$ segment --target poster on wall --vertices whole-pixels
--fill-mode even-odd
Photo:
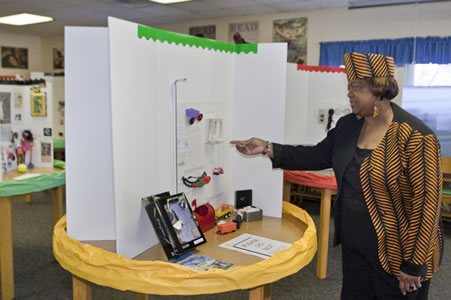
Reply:
[[[23,118],[21,113],[15,113],[14,116],[14,122],[12,123],[18,124],[22,124],[23,122]]]
[[[34,116],[47,116],[46,95],[45,93],[32,93],[31,96],[31,115]]]
[[[9,93],[1,92],[0,95],[0,124],[10,124],[11,122],[11,94]]]
[[[259,21],[251,21],[253,22],[231,23],[229,25],[229,42],[237,44],[246,43],[258,43],[259,27]]]
[[[52,162],[52,146],[51,142],[47,142],[41,141],[41,162]]]
[[[14,93],[14,108],[19,109],[21,109],[23,104],[23,102],[22,93],[18,92],[16,93]]]
[[[28,69],[28,49],[26,48],[5,47],[1,47],[2,65],[3,68],[9,68]]]
[[[301,64],[307,64],[307,17],[299,18],[277,20],[273,20],[273,42],[286,42],[288,49],[287,61],[292,63]]]
[[[53,69],[64,69],[64,49],[54,48],[53,49]]]
[[[210,39],[216,39],[216,26],[214,25],[206,25],[204,26],[200,26],[190,27],[189,30],[189,34],[195,36],[202,37]]]
[[[0,142],[7,142],[11,140],[11,108],[10,110],[11,104],[11,93],[1,92],[0,93]]]

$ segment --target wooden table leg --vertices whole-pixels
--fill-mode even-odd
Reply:
[[[140,293],[136,293],[136,300],[148,300],[150,299],[149,295]]]
[[[2,300],[9,300],[13,299],[15,294],[14,287],[14,279],[13,256],[12,226],[11,207],[11,198],[7,197],[0,197],[0,272],[1,282]]]
[[[76,276],[72,276],[73,288],[73,300],[92,300],[92,290],[91,283],[87,281]]]
[[[54,225],[56,224],[58,220],[62,217],[64,213],[63,210],[63,197],[62,186],[58,186],[58,187],[52,189],[52,193],[53,211],[53,215]]]
[[[319,279],[325,279],[327,274],[328,245],[329,237],[330,220],[331,204],[331,195],[332,191],[329,189],[323,189],[321,193],[320,213],[319,236],[319,242],[317,260],[317,267],[316,274]]]
[[[285,180],[283,182],[283,201],[285,201],[290,202],[291,190],[291,183]]]
[[[26,194],[25,197],[25,202],[27,203],[31,203],[32,201],[32,194],[30,193],[31,194]]]
[[[249,290],[249,300],[270,300],[271,298],[271,290],[272,288],[271,283],[265,285],[254,288]]]

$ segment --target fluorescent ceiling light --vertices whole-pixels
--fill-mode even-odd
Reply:
[[[49,17],[25,13],[21,13],[21,14],[12,15],[10,16],[0,17],[0,23],[5,24],[19,26],[40,23],[53,21],[53,18]]]
[[[184,2],[189,2],[193,0],[149,0],[149,1],[158,3],[163,4],[170,4]]]

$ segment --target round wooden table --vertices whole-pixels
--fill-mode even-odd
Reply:
[[[31,193],[38,192],[51,189],[53,201],[53,218],[55,224],[63,215],[63,200],[62,187],[65,183],[65,173],[63,169],[34,167],[30,169],[25,173],[19,173],[16,171],[11,171],[3,175],[0,184],[0,270],[2,297],[3,300],[10,300],[14,298],[14,279],[12,233],[11,202],[15,199],[24,197],[27,202],[31,202]],[[14,180],[17,177],[29,174],[42,174],[38,176],[20,180]]]
[[[66,217],[62,218],[55,226],[53,241],[54,254],[59,264],[73,275],[73,299],[92,299],[91,282],[116,289],[133,291],[137,292],[137,299],[147,299],[147,294],[166,295],[190,295],[211,294],[237,290],[249,290],[249,299],[271,299],[271,284],[300,270],[312,260],[317,248],[316,228],[312,219],[304,210],[289,203],[283,202],[283,218],[264,217],[261,221],[243,222],[240,229],[235,232],[224,235],[217,234],[214,229],[204,233],[208,242],[196,248],[193,253],[236,264],[228,270],[214,269],[203,271],[197,270],[173,263],[169,263],[160,244],[156,245],[134,259],[129,259],[115,253],[115,241],[99,241],[81,242],[70,238],[66,232]],[[292,244],[290,248],[279,252],[269,258],[264,259],[217,246],[244,233],[247,233]]]

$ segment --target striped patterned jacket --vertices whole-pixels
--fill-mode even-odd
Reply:
[[[442,180],[440,146],[434,133],[422,122],[392,102],[394,115],[393,120],[381,142],[363,162],[360,169],[360,179],[365,199],[378,239],[378,255],[380,263],[385,271],[395,276],[399,275],[399,271],[429,279],[438,270],[443,250],[443,241],[440,210],[442,187]],[[364,119],[358,120],[352,113],[340,119],[324,140],[314,146],[297,146],[274,144],[273,167],[291,170],[319,170],[333,167],[337,179],[338,197],[333,209],[335,225],[334,245],[339,245],[340,199],[343,175],[353,156]]]

